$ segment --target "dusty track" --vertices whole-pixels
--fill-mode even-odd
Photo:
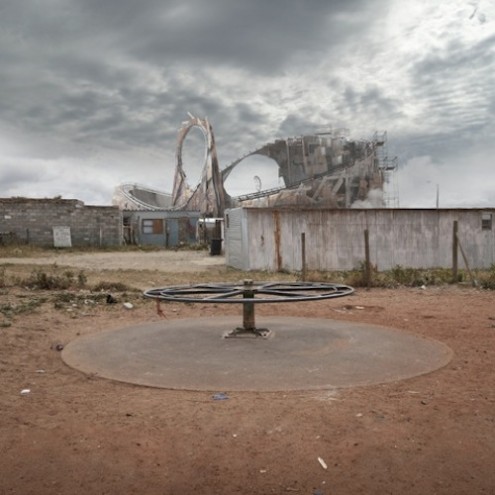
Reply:
[[[134,310],[126,310],[122,305],[86,304],[83,298],[55,307],[52,293],[8,288],[2,289],[2,303],[22,304],[35,298],[45,298],[35,310],[13,316],[11,326],[0,329],[0,494],[223,494],[427,494],[495,494],[495,303],[495,293],[459,287],[358,291],[352,298],[307,304],[268,305],[259,309],[259,314],[340,319],[384,325],[442,341],[454,350],[454,358],[447,366],[431,374],[388,384],[354,389],[296,393],[227,393],[228,400],[214,401],[211,393],[170,391],[128,385],[81,374],[65,366],[54,346],[84,335],[135,323],[160,320],[151,301],[134,298]],[[208,317],[214,314],[238,314],[239,308],[172,304],[162,306],[167,318]],[[67,260],[42,259],[40,263],[68,264],[87,269],[116,262],[114,257],[89,256],[89,265],[80,265],[79,255]],[[161,253],[144,253],[154,270],[162,264]],[[172,271],[174,263],[192,266],[196,252],[190,260],[174,259],[164,271]],[[125,267],[138,260],[133,253],[124,253]],[[31,389],[27,395],[21,395],[21,389]],[[317,459],[324,459],[326,470]]]
[[[211,256],[205,251],[182,251],[165,250],[153,252],[109,252],[87,253],[71,253],[57,252],[38,257],[16,257],[0,258],[0,263],[9,264],[44,265],[55,264],[90,270],[109,270],[124,269],[157,270],[169,272],[186,272],[203,271],[211,267],[223,266],[225,261],[223,256]]]

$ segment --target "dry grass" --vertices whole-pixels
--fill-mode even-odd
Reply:
[[[301,279],[301,273],[275,273],[260,271],[246,272],[222,266],[212,267],[207,271],[187,272],[168,272],[142,269],[93,270],[79,271],[68,276],[69,267],[62,267],[47,261],[47,265],[11,264],[2,264],[2,258],[47,258],[60,251],[53,248],[43,248],[27,245],[0,246],[0,287],[17,286],[34,286],[38,282],[38,288],[64,288],[68,288],[77,286],[99,290],[110,290],[125,286],[127,290],[141,291],[151,287],[194,284],[209,282],[236,282],[248,278],[258,281],[271,280],[295,281]],[[379,272],[373,269],[371,286],[388,288],[442,285],[453,283],[451,270],[443,268],[420,269],[397,266],[390,270]],[[306,280],[340,283],[358,287],[366,286],[364,264],[357,269],[346,271],[331,271],[327,272],[311,271],[306,274]],[[495,289],[495,265],[488,270],[473,270],[474,280],[479,287],[487,289]],[[164,249],[155,247],[123,246],[119,248],[100,250],[110,252],[156,252]],[[460,269],[455,283],[472,284],[468,271]],[[64,253],[85,254],[92,253],[95,249],[73,248],[64,249]]]

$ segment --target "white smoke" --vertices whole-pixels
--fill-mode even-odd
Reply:
[[[385,207],[384,197],[383,190],[379,189],[371,189],[368,194],[365,200],[358,200],[351,204],[351,208],[361,209],[364,208],[381,208]]]

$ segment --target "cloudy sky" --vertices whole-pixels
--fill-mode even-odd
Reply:
[[[398,156],[400,167],[397,177],[400,206],[434,207],[438,188],[441,207],[495,206],[495,0],[4,0],[0,0],[0,197],[21,196],[78,198],[89,204],[110,204],[115,185],[129,181],[166,191],[172,191],[177,130],[189,113],[208,117],[214,128],[221,169],[242,154],[276,138],[307,134],[322,126],[349,128],[353,139],[370,138],[375,130],[387,131],[389,154]],[[185,156],[190,162],[190,177],[200,159],[201,136],[191,132],[185,142]],[[255,163],[244,174],[259,175]],[[231,194],[246,183],[229,185]]]

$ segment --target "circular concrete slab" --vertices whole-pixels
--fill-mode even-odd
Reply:
[[[68,365],[84,372],[119,381],[160,388],[217,391],[287,391],[359,386],[399,380],[430,372],[447,364],[452,357],[452,351],[442,343],[418,337],[405,332],[377,326],[322,319],[266,317],[257,322],[260,327],[268,327],[271,331],[270,338],[223,338],[225,334],[240,324],[236,317],[176,320],[130,327],[79,338],[67,345],[61,356]]]

